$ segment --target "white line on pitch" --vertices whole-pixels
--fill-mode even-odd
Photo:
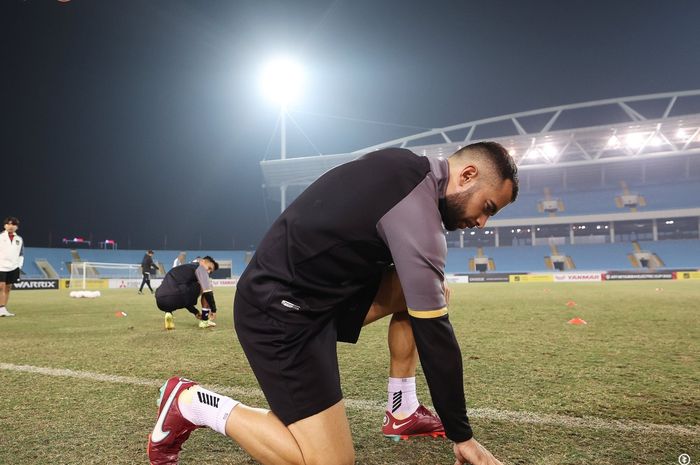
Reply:
[[[533,424],[574,428],[597,429],[656,434],[667,434],[689,436],[700,436],[700,425],[675,425],[646,423],[630,420],[614,420],[588,416],[582,417],[575,417],[563,415],[538,413],[522,411],[508,411],[489,408],[470,408],[469,413],[470,417],[517,423]],[[112,383],[153,387],[160,387],[164,380],[157,380],[66,369],[39,367],[27,365],[17,365],[0,362],[0,369],[8,371],[38,374],[50,376],[76,378],[86,380]],[[207,387],[219,393],[235,397],[250,396],[264,399],[263,393],[258,389],[225,386],[206,384]],[[349,409],[376,411],[382,411],[385,406],[382,402],[348,398],[344,402]]]

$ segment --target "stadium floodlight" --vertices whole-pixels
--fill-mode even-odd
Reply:
[[[555,158],[558,153],[557,147],[550,143],[545,143],[542,147],[542,151],[547,159],[551,160]]]
[[[261,80],[261,88],[264,95],[270,100],[278,104],[284,108],[293,103],[300,97],[303,80],[303,71],[301,66],[291,58],[281,57],[270,61],[263,69]]]
[[[533,147],[533,148],[528,149],[525,155],[525,158],[528,159],[536,161],[542,159],[543,157],[542,151],[538,148],[537,147]]]
[[[608,140],[607,142],[607,146],[611,148],[619,148],[621,144],[619,140],[616,135],[612,135]]]
[[[641,133],[637,132],[635,133],[631,133],[626,136],[625,141],[627,146],[631,149],[639,149],[644,145],[645,141],[645,136]]]
[[[286,115],[288,106],[298,100],[300,95],[304,78],[304,74],[301,66],[293,59],[286,57],[281,57],[269,61],[263,69],[260,83],[263,94],[270,100],[280,105],[280,159],[286,159]],[[286,208],[286,187],[284,184],[280,188],[281,212]]]
[[[649,142],[650,145],[654,147],[657,147],[662,145],[663,143],[663,141],[659,136],[655,135],[653,136],[652,136]]]

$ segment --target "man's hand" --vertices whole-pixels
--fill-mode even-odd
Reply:
[[[470,439],[470,440],[454,444],[453,448],[456,459],[454,465],[461,465],[465,464],[478,465],[502,465],[502,462],[495,458],[490,452],[474,439]]]
[[[450,294],[450,290],[446,282],[443,284],[444,290],[444,294],[447,307],[448,305],[449,307]]]

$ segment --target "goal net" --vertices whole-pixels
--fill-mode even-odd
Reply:
[[[116,263],[86,262],[73,262],[70,266],[70,279],[68,287],[71,289],[96,289],[105,287],[106,280],[113,279],[121,279],[127,282],[133,282],[141,279],[141,266],[136,264]]]

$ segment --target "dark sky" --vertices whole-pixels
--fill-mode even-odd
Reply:
[[[1,174],[4,193],[0,216],[18,215],[27,246],[57,246],[62,237],[80,235],[94,240],[117,239],[122,248],[163,248],[165,235],[168,248],[197,248],[201,234],[204,248],[246,248],[258,241],[280,208],[276,202],[264,200],[259,160],[278,157],[279,141],[274,134],[278,109],[259,95],[258,70],[269,57],[285,52],[299,57],[308,78],[301,101],[290,110],[313,147],[290,122],[288,151],[295,156],[346,152],[432,128],[521,111],[598,99],[700,88],[700,3],[696,0],[633,1],[403,0],[276,1],[94,0],[3,0],[0,4]],[[371,124],[360,120],[385,122],[393,125]]]

